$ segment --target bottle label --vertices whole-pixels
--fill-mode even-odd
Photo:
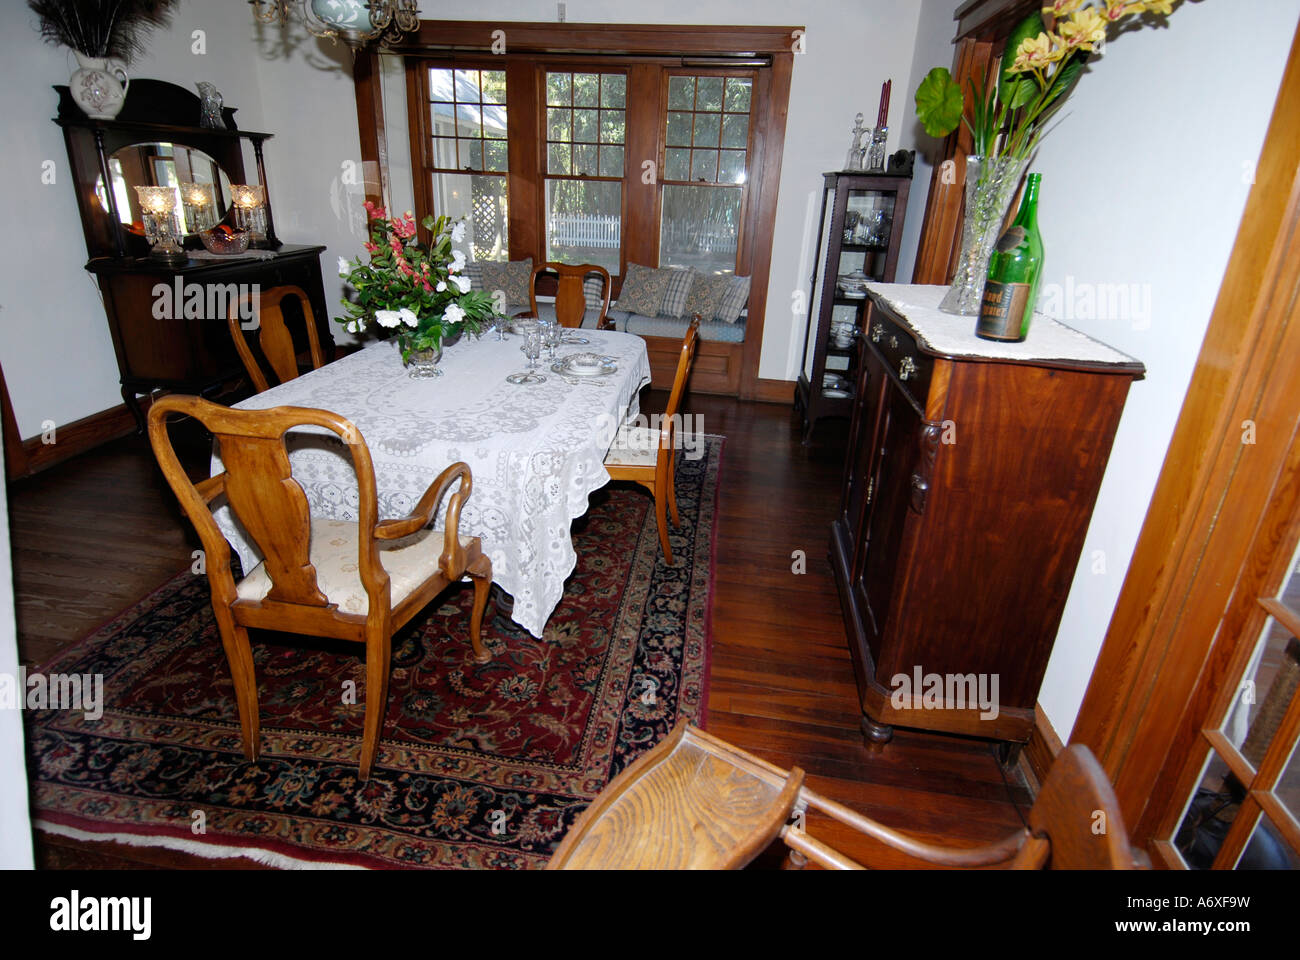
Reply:
[[[985,286],[976,334],[982,338],[1006,341],[1022,341],[1023,322],[1031,291],[1031,285],[1027,283],[1004,283],[988,279]]]

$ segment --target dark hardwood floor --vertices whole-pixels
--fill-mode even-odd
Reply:
[[[823,422],[808,449],[800,445],[795,417],[788,407],[700,396],[687,398],[686,412],[702,415],[704,431],[727,437],[722,468],[714,600],[708,730],[776,764],[804,768],[810,787],[869,816],[933,842],[970,846],[997,839],[1020,827],[1033,797],[1018,773],[1002,771],[988,742],[902,730],[885,747],[866,747],[859,732],[856,690],[834,581],[827,557],[830,520],[837,504],[845,423]],[[130,436],[11,485],[10,503],[21,662],[34,666],[82,637],[189,565],[198,539],[181,516],[144,439]],[[158,848],[83,843],[37,833],[37,861],[41,867],[256,867],[250,860],[213,861]],[[809,831],[855,858],[886,867],[920,865],[820,816],[809,815]],[[182,459],[195,476],[206,475],[206,447],[200,435],[183,445]],[[667,395],[654,391],[642,400],[646,411],[662,410]],[[805,551],[806,573],[794,573],[794,551]]]

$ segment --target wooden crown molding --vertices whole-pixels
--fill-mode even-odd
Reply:
[[[565,53],[599,53],[615,55],[767,55],[793,52],[797,32],[805,30],[800,26],[676,25],[533,22],[502,20],[478,21],[444,20],[422,20],[414,39],[389,46],[395,53],[426,53],[436,50],[492,51],[494,45],[512,53],[538,54]]]

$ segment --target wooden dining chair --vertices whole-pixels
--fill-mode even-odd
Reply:
[[[864,869],[863,865],[809,835],[804,828],[806,810],[814,809],[884,845],[925,863],[948,868],[1002,867],[1012,869],[1135,869],[1148,866],[1144,855],[1131,849],[1115,795],[1101,767],[1087,748],[1077,744],[1060,753],[1029,814],[1028,826],[993,844],[972,848],[946,847],[923,842],[861,815],[806,788],[802,769],[783,770],[683,721],[664,740],[612,780],[577,819],[548,862],[548,869],[736,869],[747,865],[779,837],[789,849],[788,866],[799,868],[811,861],[829,869]]]
[[[602,303],[596,325],[600,329],[606,328],[612,285],[610,274],[605,268],[592,264],[573,265],[555,262],[544,262],[534,267],[529,280],[529,297],[532,317],[539,317],[536,290],[537,278],[541,273],[550,272],[558,275],[554,307],[559,324],[564,327],[572,328],[581,327],[587,308],[584,287],[586,279],[593,274],[599,275],[602,281]]]
[[[297,298],[301,306],[313,370],[325,364],[309,296],[299,287],[285,284],[256,294],[246,294],[229,305],[228,324],[237,351],[258,393],[266,391],[270,385],[245,336],[241,315],[248,315],[245,306],[255,305],[254,315],[258,317],[257,340],[262,354],[280,383],[297,378],[299,374],[298,360],[291,333],[284,319],[282,303],[286,296]]]
[[[453,463],[434,479],[407,517],[379,520],[374,469],[364,437],[350,421],[325,410],[284,406],[263,410],[233,410],[196,397],[171,394],[153,403],[148,414],[149,437],[162,471],[201,538],[216,620],[233,678],[245,757],[255,761],[259,752],[259,717],[256,681],[247,629],[258,628],[349,640],[365,644],[366,669],[364,722],[359,777],[367,780],[375,759],[386,705],[392,635],[451,584],[468,575],[475,585],[469,637],[478,663],[491,659],[480,638],[481,625],[493,570],[478,538],[459,535],[460,513],[472,490],[471,470],[464,462]],[[303,488],[292,478],[285,433],[303,424],[320,427],[338,436],[349,449],[358,485],[357,522],[311,517]],[[175,454],[166,425],[170,412],[194,417],[218,440],[224,472],[196,484],[190,480]],[[211,514],[211,505],[222,496],[265,558],[236,584],[231,568],[230,547]],[[445,530],[428,529],[445,494],[459,480],[447,503]]]
[[[698,342],[699,318],[690,323],[684,339],[675,377],[661,426],[658,430],[647,427],[625,427],[620,429],[603,463],[612,479],[635,482],[649,491],[654,499],[656,520],[660,542],[667,565],[674,562],[668,535],[666,514],[670,514],[674,528],[681,526],[675,491],[675,472],[678,414]]]

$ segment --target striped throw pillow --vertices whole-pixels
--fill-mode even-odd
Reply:
[[[583,288],[586,310],[591,313],[598,315],[604,301],[604,278],[596,273],[584,279]]]
[[[686,309],[689,296],[695,277],[695,271],[689,268],[668,268],[661,272],[667,273],[669,278],[663,302],[657,315],[675,318],[681,318]]]
[[[750,289],[751,277],[731,277],[719,307],[715,316],[717,320],[729,323],[736,323],[748,300]]]

